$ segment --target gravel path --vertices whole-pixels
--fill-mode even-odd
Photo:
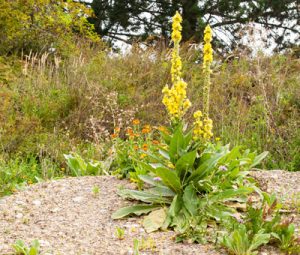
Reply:
[[[215,250],[212,246],[192,244],[176,244],[173,240],[174,232],[158,232],[146,234],[140,224],[140,218],[132,218],[116,221],[111,220],[111,214],[117,209],[130,203],[120,199],[116,193],[119,186],[131,186],[126,181],[107,176],[100,177],[90,177],[70,178],[37,184],[32,186],[25,190],[4,198],[0,199],[0,255],[12,254],[11,244],[19,238],[29,243],[36,238],[41,242],[43,252],[55,255],[63,254],[70,255],[133,254],[133,239],[145,240],[145,250],[139,254],[190,255],[223,255],[227,252]],[[283,191],[287,201],[294,196],[300,196],[300,172],[295,174],[276,170],[276,177],[270,172],[256,172],[252,175],[268,188],[279,192]],[[118,240],[115,234],[117,226],[125,229],[125,236],[124,240]],[[281,253],[268,250],[260,253],[266,255]],[[299,207],[292,211],[299,218]],[[99,187],[99,194],[93,192],[93,187]],[[292,205],[298,206],[296,202],[290,201]]]

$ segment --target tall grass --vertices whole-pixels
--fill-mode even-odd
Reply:
[[[170,83],[169,64],[170,53],[166,51],[158,51],[154,49],[142,50],[138,47],[134,47],[131,53],[121,56],[112,56],[105,51],[89,52],[63,60],[49,55],[34,55],[24,56],[22,60],[8,59],[0,59],[0,143],[1,159],[7,160],[17,155],[22,158],[34,157],[38,162],[45,158],[50,159],[60,170],[64,165],[62,154],[74,150],[78,150],[84,155],[98,159],[105,156],[109,143],[109,134],[115,126],[126,127],[135,116],[144,123],[155,124],[164,124],[166,112],[161,102],[161,90],[165,84]],[[268,150],[271,154],[263,167],[270,169],[279,168],[294,171],[300,170],[300,75],[300,60],[288,55],[275,55],[271,57],[261,55],[254,58],[243,56],[237,56],[225,61],[217,60],[213,66],[214,72],[212,79],[211,98],[211,117],[215,122],[214,132],[216,137],[221,136],[225,143],[240,144],[261,151]],[[195,103],[190,112],[202,105],[202,91],[203,79],[197,50],[186,47],[182,54],[184,65],[184,78],[189,84],[190,97]]]

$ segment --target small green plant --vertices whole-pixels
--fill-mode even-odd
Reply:
[[[278,246],[283,251],[288,252],[288,254],[292,254],[299,248],[295,234],[295,228],[290,219],[283,220],[280,211],[281,205],[277,203],[275,195],[270,195],[262,191],[263,200],[258,203],[253,203],[250,199],[247,204],[245,216],[240,215],[238,220],[234,219],[233,221],[229,221],[229,223],[226,227],[225,236],[224,236],[221,244],[227,248],[232,253],[236,255],[244,255],[257,254],[256,249],[260,246],[267,243],[272,243]],[[232,234],[228,236],[228,232],[232,232]]]
[[[64,155],[65,158],[67,162],[67,164],[71,170],[73,175],[77,176],[92,175],[99,175],[104,174],[108,175],[108,172],[110,165],[108,166],[104,163],[106,162],[90,160],[88,161],[84,159],[79,155],[75,153],[75,154]]]
[[[116,237],[120,240],[124,239],[125,235],[125,229],[118,227],[116,227],[116,229],[115,233]]]
[[[40,244],[38,240],[36,240],[32,241],[31,245],[29,246],[22,240],[17,240],[12,246],[15,251],[16,255],[39,255],[40,253]]]
[[[136,255],[140,255],[140,241],[138,239],[134,239],[133,242],[133,254]]]
[[[256,249],[262,245],[268,243],[270,239],[271,235],[269,234],[264,233],[264,229],[257,232],[254,236],[249,235],[249,233],[248,233],[245,225],[239,225],[230,236],[225,236],[222,242],[222,243],[229,251],[231,253],[235,255],[253,255],[257,254],[257,253]]]
[[[99,186],[95,185],[94,187],[93,185],[92,192],[95,197],[99,195],[100,191],[100,190]]]
[[[279,243],[279,247],[280,249],[288,254],[299,254],[300,252],[300,237],[296,238],[295,225],[290,222],[292,221],[286,220],[285,221],[278,225],[274,227],[273,234],[272,232],[273,237],[275,237]]]

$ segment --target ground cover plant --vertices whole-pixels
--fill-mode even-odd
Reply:
[[[256,254],[259,247],[276,239],[282,250],[287,250],[289,246],[293,247],[291,253],[299,251],[299,245],[295,235],[294,227],[290,222],[282,224],[275,197],[262,192],[248,176],[248,171],[258,165],[269,154],[265,152],[258,155],[254,152],[237,146],[230,148],[229,144],[224,146],[221,142],[212,142],[213,132],[212,134],[213,123],[209,115],[211,76],[211,64],[213,60],[212,39],[212,31],[208,25],[205,30],[203,53],[203,68],[204,82],[203,89],[204,97],[202,111],[198,110],[193,113],[194,121],[190,128],[184,117],[191,104],[187,96],[187,85],[182,76],[182,63],[179,53],[179,45],[181,38],[181,25],[182,19],[178,11],[173,18],[172,33],[173,44],[171,73],[172,81],[172,87],[165,86],[162,91],[164,96],[162,102],[166,107],[170,122],[170,126],[161,132],[157,150],[147,151],[148,160],[132,155],[130,163],[137,176],[145,185],[139,185],[140,190],[120,189],[119,193],[123,198],[140,201],[141,203],[120,209],[113,214],[112,218],[119,219],[132,214],[138,215],[147,214],[143,220],[143,225],[147,232],[170,228],[176,230],[178,242],[185,239],[195,242],[213,241],[226,247],[231,254],[244,255]],[[260,204],[256,204],[257,208],[252,206],[249,200],[255,193],[259,198]],[[236,209],[247,204],[245,217]],[[222,240],[214,234],[216,229]],[[124,141],[133,147],[131,140]],[[235,203],[239,207],[234,207]]]

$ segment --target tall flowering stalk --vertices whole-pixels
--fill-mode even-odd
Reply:
[[[179,53],[180,42],[182,38],[181,32],[182,30],[181,21],[182,23],[182,17],[177,11],[173,18],[172,29],[172,39],[174,46],[172,53],[172,57],[171,64],[172,62],[171,73],[172,81],[173,85],[170,89],[167,85],[163,88],[162,92],[164,96],[162,102],[166,107],[172,123],[178,123],[186,112],[191,106],[191,102],[187,99],[186,92],[187,84],[182,78],[182,62]]]
[[[210,88],[211,82],[210,78],[211,70],[211,64],[213,60],[213,51],[211,43],[212,39],[212,31],[209,25],[207,25],[204,31],[204,37],[203,58],[203,69],[204,77],[203,98],[204,98],[203,105],[203,109],[205,117],[208,117],[209,113],[209,108]]]
[[[213,60],[213,51],[211,43],[212,39],[212,31],[209,25],[207,25],[204,32],[203,65],[204,82],[203,93],[203,113],[200,111],[196,111],[194,114],[194,140],[204,139],[205,140],[209,140],[213,135],[212,130],[213,126],[213,122],[209,117],[209,109],[210,91],[211,79],[210,81],[211,68],[211,64]]]

